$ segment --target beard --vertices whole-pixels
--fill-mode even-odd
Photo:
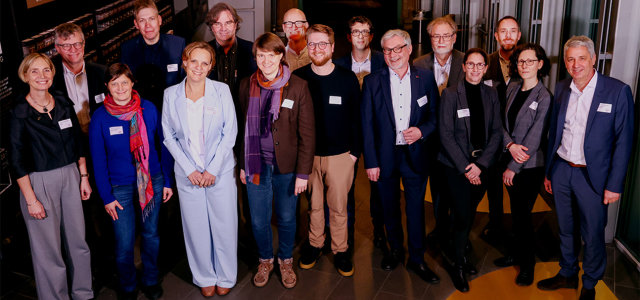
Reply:
[[[322,66],[326,64],[331,58],[330,56],[326,55],[323,56],[323,57],[319,59],[315,58],[315,56],[310,56],[310,58],[313,64],[317,66]]]
[[[514,44],[507,44],[502,46],[501,44],[501,48],[505,51],[512,51],[516,46],[515,42]]]

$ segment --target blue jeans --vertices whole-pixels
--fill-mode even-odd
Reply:
[[[123,210],[116,209],[118,215],[118,219],[113,221],[115,241],[116,263],[121,289],[125,292],[130,292],[136,289],[136,269],[134,263],[134,247],[136,236],[136,223],[140,224],[141,228],[142,241],[141,250],[141,257],[143,268],[143,273],[141,281],[144,286],[150,286],[158,283],[158,274],[157,261],[159,250],[159,240],[158,227],[159,211],[162,203],[163,181],[162,173],[151,177],[154,194],[152,201],[154,205],[153,209],[143,222],[141,216],[141,209],[138,199],[138,193],[136,183],[128,185],[116,185],[112,186],[112,193],[123,208]],[[151,205],[150,201],[147,205]]]
[[[249,177],[246,178],[247,182],[247,191],[250,210],[253,233],[257,244],[260,258],[265,259],[273,258],[273,249],[271,225],[272,211],[272,202],[275,202],[275,210],[277,219],[279,243],[278,256],[281,260],[291,258],[295,240],[296,226],[296,220],[297,198],[294,194],[295,181],[296,177],[294,173],[280,174],[276,167],[262,163],[259,186],[249,182]]]

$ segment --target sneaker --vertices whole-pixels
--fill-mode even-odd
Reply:
[[[336,268],[341,275],[346,277],[351,276],[354,274],[354,270],[350,257],[347,252],[339,252],[334,255],[334,264]]]
[[[297,277],[293,269],[293,258],[289,258],[283,260],[279,258],[278,260],[282,283],[285,288],[294,288],[297,282]]]
[[[262,287],[266,285],[269,279],[270,275],[274,268],[273,264],[274,260],[273,258],[269,259],[259,259],[259,263],[256,274],[255,275],[253,279],[254,285],[257,287]]]
[[[307,242],[303,248],[299,262],[299,267],[303,269],[309,269],[313,268],[322,254],[322,249],[314,247]]]

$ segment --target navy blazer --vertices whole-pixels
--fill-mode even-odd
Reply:
[[[92,115],[95,110],[101,106],[105,96],[106,96],[106,86],[104,82],[104,79],[106,67],[102,65],[85,61],[85,71],[87,76],[87,80],[89,101],[90,115]],[[64,76],[64,70],[62,60],[59,56],[53,59],[54,65],[56,71],[51,89],[60,91],[68,98],[68,93]]]
[[[443,91],[441,104],[439,114],[439,130],[442,146],[441,150],[437,159],[447,166],[457,169],[461,173],[466,173],[465,169],[471,162],[471,153],[474,149],[471,143],[470,117],[461,115],[460,110],[469,109],[464,82],[464,80],[459,82],[457,86],[447,88]],[[502,144],[502,123],[500,113],[500,108],[497,91],[493,88],[480,82],[481,95],[484,113],[485,129],[485,144],[482,153],[475,163],[485,168],[490,167],[495,161],[499,150]]]
[[[371,49],[371,71],[372,73],[386,66],[386,64],[384,60],[384,56],[382,52]],[[352,71],[352,56],[350,51],[347,55],[341,57],[334,60],[333,61],[335,64],[345,68]]]
[[[586,124],[584,143],[584,153],[587,167],[586,167],[591,186],[598,194],[603,195],[605,190],[621,194],[632,148],[634,127],[634,103],[630,87],[621,81],[598,73],[597,83]],[[549,133],[549,146],[547,155],[546,174],[550,180],[553,165],[559,158],[556,153],[561,143],[569,99],[571,92],[570,86],[572,79],[570,78],[557,83],[555,91],[555,98],[552,104],[552,110]],[[610,110],[606,109],[608,105]]]
[[[395,166],[394,154],[396,141],[396,135],[395,120],[391,95],[390,82],[390,69],[385,67],[364,77],[361,116],[363,132],[363,150],[366,169],[380,167],[380,176],[389,177]],[[411,110],[409,127],[419,127],[423,138],[408,146],[413,170],[422,174],[428,174],[428,152],[426,140],[436,129],[436,113],[438,106],[439,98],[437,86],[432,71],[410,67],[411,93]],[[420,106],[417,100],[426,96],[427,102]]]

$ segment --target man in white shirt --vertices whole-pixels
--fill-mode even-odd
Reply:
[[[289,65],[289,69],[293,71],[307,64],[311,63],[308,53],[306,35],[306,31],[309,26],[304,12],[296,8],[291,8],[284,14],[282,27],[288,40],[286,48],[286,61]]]

